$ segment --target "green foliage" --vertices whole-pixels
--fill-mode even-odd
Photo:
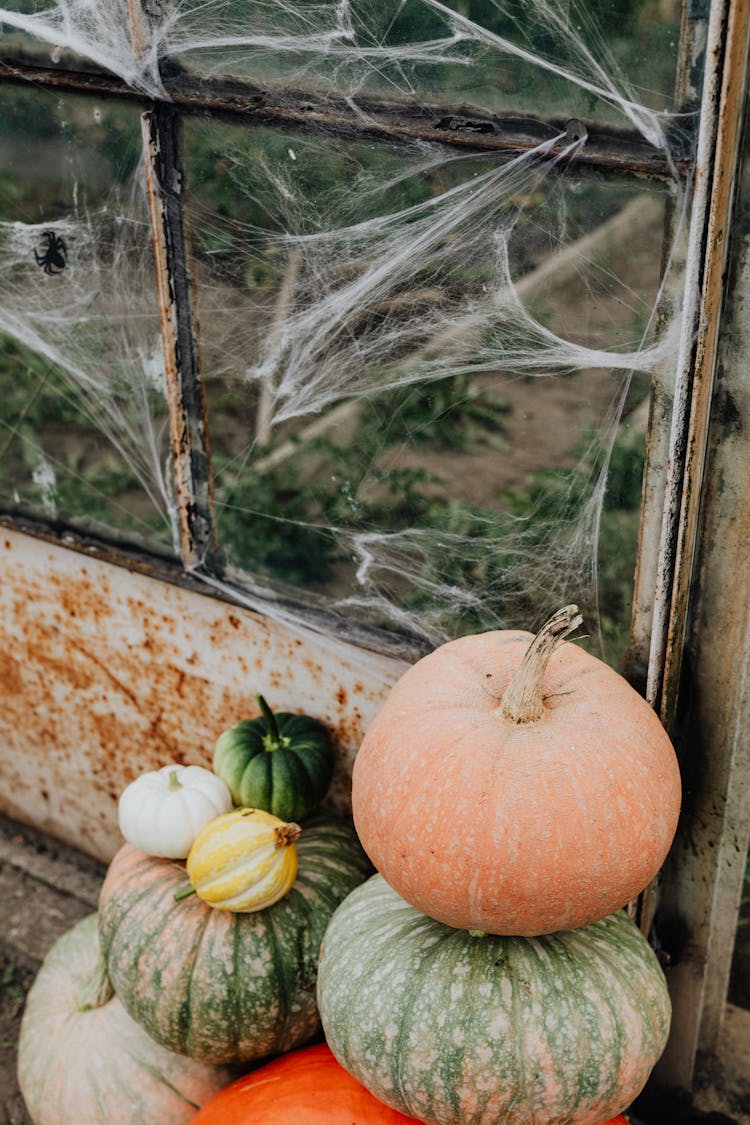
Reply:
[[[565,560],[566,534],[579,526],[606,451],[591,435],[574,469],[537,473],[528,489],[507,495],[503,506],[487,507],[445,497],[445,481],[421,468],[389,468],[386,452],[407,444],[435,452],[474,452],[491,447],[505,418],[505,407],[474,396],[469,379],[460,379],[395,389],[368,402],[358,429],[348,447],[320,439],[300,444],[295,454],[271,469],[231,482],[231,465],[219,466],[219,535],[233,564],[301,588],[330,593],[352,568],[347,546],[350,535],[360,532],[388,535],[414,529],[431,533],[406,538],[398,544],[413,581],[404,576],[392,592],[407,612],[442,615],[453,634],[491,628],[512,616],[515,625],[534,623],[546,608],[554,609],[555,590],[534,589],[534,560],[554,550]],[[612,451],[600,525],[598,624],[606,646],[618,657],[625,651],[628,636],[643,464],[643,439],[625,431]],[[449,611],[434,589],[457,592]],[[569,576],[562,561],[559,568],[561,588]],[[519,555],[531,561],[519,568]]]
[[[221,486],[229,477],[228,466],[216,465],[220,496],[218,515],[220,541],[226,546],[228,557],[233,564],[305,589],[325,590],[336,565],[348,559],[337,530],[354,531],[385,527],[395,531],[423,518],[431,505],[420,490],[423,484],[436,481],[422,469],[381,469],[372,463],[372,447],[359,442],[348,448],[322,439],[300,445],[299,454],[267,472],[245,474],[240,481]]]
[[[117,530],[137,533],[155,540],[168,538],[169,531],[162,516],[150,503],[144,503],[141,488],[126,462],[114,451],[97,424],[97,402],[74,390],[54,365],[8,336],[0,336],[0,491],[1,499],[55,517],[73,521],[81,519]],[[130,391],[127,383],[115,368],[112,374],[112,388],[126,405]],[[45,462],[51,467],[55,478],[48,485],[36,473]]]
[[[366,413],[362,436],[366,444],[379,441],[384,445],[407,441],[416,446],[428,445],[435,449],[466,452],[491,439],[491,444],[506,446],[496,438],[505,430],[504,416],[510,410],[507,402],[481,389],[473,380],[470,371],[452,377],[403,386],[375,399]]]

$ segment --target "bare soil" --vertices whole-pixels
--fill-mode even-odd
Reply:
[[[34,972],[19,966],[10,958],[0,952],[0,1125],[32,1125],[17,1085],[16,1073],[17,1059],[17,1046],[25,997],[34,979]]]

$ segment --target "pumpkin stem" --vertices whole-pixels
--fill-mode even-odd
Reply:
[[[105,1005],[114,995],[114,990],[108,974],[105,956],[100,956],[96,966],[91,976],[79,992],[76,1005],[77,1011],[82,1012],[96,1009]]]
[[[265,750],[270,751],[283,748],[288,744],[288,740],[282,739],[275,716],[262,694],[256,693],[255,697],[266,723],[269,732],[263,740]]]
[[[170,790],[174,789],[178,789],[182,787],[182,784],[179,779],[178,775],[177,770],[171,770],[169,776],[169,786]]]
[[[281,849],[289,846],[297,840],[301,833],[301,829],[298,824],[291,822],[274,828],[275,842],[276,849]]]
[[[555,650],[567,636],[581,624],[582,618],[576,605],[568,605],[557,612],[545,624],[531,643],[524,656],[522,664],[512,679],[503,696],[501,712],[504,717],[516,725],[526,724],[538,721],[542,717],[544,709],[542,684],[550,658]]]

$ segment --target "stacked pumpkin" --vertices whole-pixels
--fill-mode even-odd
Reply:
[[[671,1012],[664,978],[653,951],[622,907],[650,882],[665,858],[675,832],[680,802],[679,770],[671,744],[651,709],[623,679],[599,660],[564,640],[581,623],[575,605],[554,616],[536,637],[516,632],[492,632],[451,641],[417,663],[399,681],[369,729],[354,765],[353,794],[354,827],[379,873],[351,893],[335,912],[324,939],[318,978],[318,1000],[327,1041],[340,1064],[386,1105],[435,1125],[594,1125],[622,1112],[642,1088],[666,1041]]]
[[[136,779],[121,796],[119,812],[126,843],[114,857],[101,890],[98,912],[64,935],[50,953],[29,995],[19,1042],[19,1083],[35,1125],[180,1124],[193,1118],[199,1106],[252,1062],[305,1044],[321,1030],[315,991],[320,944],[333,910],[372,870],[351,826],[314,808],[329,788],[334,752],[324,727],[314,719],[282,712],[274,715],[260,697],[261,718],[240,723],[217,741],[213,770],[170,765]]]

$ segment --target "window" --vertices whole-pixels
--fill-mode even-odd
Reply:
[[[114,797],[137,755],[203,754],[215,723],[254,691],[253,678],[336,724],[343,749],[336,798],[345,805],[348,769],[363,727],[403,662],[460,631],[533,625],[566,600],[585,610],[589,644],[644,690],[682,741],[687,772],[703,763],[688,718],[722,746],[720,792],[733,795],[750,777],[726,733],[747,705],[740,691],[710,715],[695,684],[713,658],[699,631],[729,548],[709,553],[707,536],[739,534],[711,486],[747,453],[718,432],[728,396],[742,420],[741,247],[733,240],[736,284],[722,309],[722,281],[738,159],[748,33],[740,3],[613,0],[578,6],[551,0],[389,0],[385,3],[221,0],[207,9],[193,1],[87,5],[71,0],[18,0],[0,11],[0,287],[0,497],[10,578],[4,629],[19,642],[6,658],[16,700],[45,696],[34,734],[39,774],[49,753],[62,785],[93,795],[95,812],[31,793],[17,763],[6,810],[106,855]],[[697,869],[679,847],[664,877],[655,933],[676,962],[670,973],[687,1012],[663,1081],[697,1090],[696,1057],[715,1056],[732,958],[709,951],[692,992],[681,983],[686,943],[676,917],[704,950],[720,931],[687,888]],[[711,860],[708,886],[722,889],[721,932],[733,939],[742,877],[734,858],[727,872]],[[729,804],[707,833],[746,854],[750,824]],[[738,942],[731,997],[742,1006],[747,979]],[[737,623],[733,653],[747,643],[746,627]],[[734,469],[737,505],[748,501]]]

